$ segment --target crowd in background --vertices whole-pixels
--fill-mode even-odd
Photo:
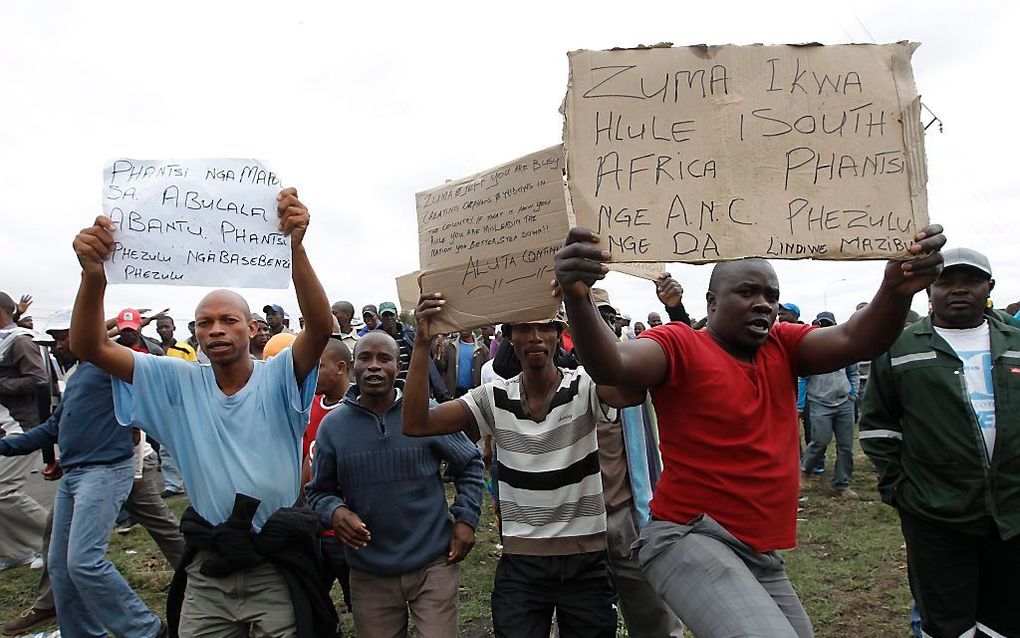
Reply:
[[[913,265],[889,264],[877,296],[841,322],[824,308],[811,320],[783,294],[768,262],[747,260],[716,265],[706,296],[708,316],[692,321],[682,284],[665,272],[648,287],[664,308],[635,323],[597,284],[605,273],[591,241],[575,228],[557,259],[557,278],[564,309],[549,321],[498,325],[434,335],[429,321],[446,304],[441,291],[425,291],[413,312],[388,301],[357,307],[347,299],[329,303],[301,243],[309,215],[291,189],[281,194],[280,221],[293,240],[298,325],[274,302],[254,313],[237,293],[216,290],[201,301],[184,335],[167,311],[126,308],[110,319],[101,315],[110,232],[102,217],[75,239],[84,282],[74,309],[55,313],[38,332],[29,311],[33,298],[0,296],[0,568],[41,567],[37,599],[3,630],[12,636],[57,619],[63,636],[263,635],[328,636],[340,631],[329,588],[338,581],[360,637],[405,636],[411,618],[421,636],[456,636],[461,560],[472,550],[487,488],[503,544],[490,603],[496,636],[548,636],[554,624],[562,636],[614,636],[620,612],[631,636],[682,636],[684,624],[700,637],[742,635],[811,636],[811,624],[776,552],[796,545],[796,496],[805,482],[827,473],[833,497],[850,498],[856,439],[877,467],[881,497],[900,513],[918,631],[930,636],[1020,636],[1013,574],[1020,563],[1020,432],[1015,401],[1020,395],[1020,307],[992,308],[992,264],[977,250],[943,247],[940,229],[919,240]],[[111,531],[138,524],[151,535],[175,572],[165,615],[150,610],[106,556]],[[24,492],[27,476],[40,461],[45,479],[59,481],[55,506],[48,512]],[[913,294],[925,290],[930,298],[929,316],[908,312]],[[192,504],[179,521],[165,503],[185,494]]]

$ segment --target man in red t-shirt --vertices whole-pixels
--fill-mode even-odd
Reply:
[[[315,394],[310,411],[309,422],[302,439],[303,453],[302,476],[302,489],[311,479],[311,461],[315,454],[315,440],[322,419],[334,409],[341,405],[350,385],[349,373],[352,362],[352,354],[344,342],[334,335],[327,344],[320,358]],[[325,572],[329,580],[324,584],[327,588],[331,587],[334,579],[340,583],[345,604],[350,609],[350,588],[349,567],[346,561],[343,547],[335,537],[333,530],[327,530],[322,533],[321,546],[325,561]]]
[[[811,622],[787,578],[778,550],[795,547],[799,467],[799,452],[796,401],[797,377],[833,371],[884,352],[897,339],[914,293],[925,289],[936,277],[945,240],[940,226],[930,226],[916,236],[909,261],[890,262],[874,301],[844,324],[827,328],[776,322],[780,296],[777,274],[767,260],[755,259],[718,263],[713,271],[707,294],[708,326],[699,332],[677,322],[649,329],[634,341],[620,342],[601,319],[590,295],[590,287],[605,276],[609,254],[595,244],[597,237],[588,229],[572,228],[556,259],[556,278],[566,307],[578,356],[598,384],[649,390],[657,412],[664,469],[651,502],[652,522],[644,528],[636,545],[641,568],[658,594],[699,638],[730,636],[812,637]]]

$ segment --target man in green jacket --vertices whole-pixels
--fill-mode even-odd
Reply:
[[[1020,570],[1020,331],[985,309],[994,283],[988,258],[973,249],[960,248],[943,251],[944,269],[929,290],[932,314],[906,329],[890,350],[873,361],[861,417],[861,446],[880,472],[878,488],[884,501],[897,509],[906,543],[911,590],[921,610],[923,632],[933,638],[968,636],[1020,636],[1020,608],[1016,578]]]

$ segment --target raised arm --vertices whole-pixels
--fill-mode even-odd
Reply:
[[[691,325],[691,319],[682,302],[683,289],[679,282],[673,279],[669,272],[664,272],[659,275],[655,281],[657,295],[659,299],[663,304],[667,314],[671,321],[676,321]]]
[[[556,278],[566,309],[576,353],[588,373],[598,384],[643,390],[660,384],[665,376],[668,362],[665,354],[657,343],[649,339],[620,342],[602,318],[590,297],[590,288],[609,271],[603,263],[611,256],[596,245],[598,238],[591,230],[584,228],[571,228],[563,246],[556,256]]]
[[[455,433],[472,429],[473,421],[468,410],[462,401],[450,401],[429,408],[429,371],[432,337],[430,319],[443,309],[445,302],[440,293],[422,294],[415,312],[416,328],[415,342],[405,383],[402,411],[402,431],[407,436],[428,436]]]
[[[902,331],[914,294],[928,287],[938,275],[943,258],[940,251],[946,240],[940,225],[931,225],[919,232],[909,250],[916,257],[907,261],[890,261],[886,266],[882,283],[872,302],[856,313],[846,322],[836,326],[814,330],[804,337],[798,355],[798,375],[805,376],[828,372],[842,368],[850,364],[872,359],[890,348]]]
[[[292,260],[292,277],[299,306],[306,325],[298,335],[292,347],[295,373],[298,383],[302,383],[310,372],[318,366],[320,357],[332,333],[334,320],[327,296],[308,258],[303,242],[310,218],[307,208],[299,201],[296,189],[287,187],[278,195],[278,213],[280,220],[280,230],[291,238]]]
[[[107,336],[106,323],[103,314],[104,298],[107,282],[103,264],[110,256],[114,246],[112,234],[115,227],[106,216],[98,216],[93,226],[83,229],[76,237],[73,243],[74,250],[82,267],[81,280],[73,310],[69,340],[71,351],[81,360],[90,362],[117,378],[129,383],[133,381],[134,359],[131,350],[114,342]]]

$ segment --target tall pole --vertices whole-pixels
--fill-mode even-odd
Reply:
[[[846,277],[836,280],[832,281],[825,286],[823,294],[823,310],[828,310],[827,299],[827,295],[829,288],[833,285],[843,282],[847,281]]]

